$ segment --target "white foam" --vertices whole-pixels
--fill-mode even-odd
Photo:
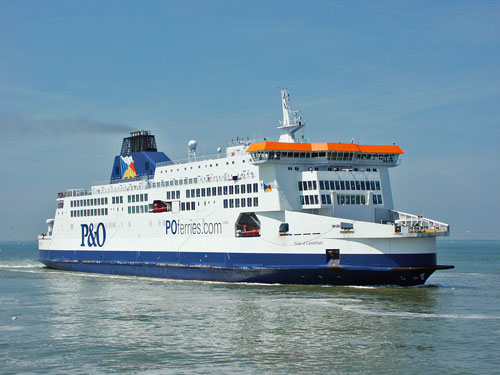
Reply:
[[[386,316],[406,318],[433,318],[442,319],[465,320],[500,320],[500,316],[479,314],[440,314],[428,313],[406,312],[383,311],[377,310],[367,310],[351,305],[337,305],[342,309],[347,311],[357,313],[363,315]]]

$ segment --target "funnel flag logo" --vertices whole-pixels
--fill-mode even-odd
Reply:
[[[135,168],[134,163],[132,156],[120,156],[121,160],[121,170],[123,174],[122,177],[123,179],[136,177],[137,175]]]
[[[264,184],[264,191],[267,192],[272,192],[272,189],[270,184],[268,185]]]

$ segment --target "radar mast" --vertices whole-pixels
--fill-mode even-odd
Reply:
[[[280,135],[279,142],[285,142],[292,143],[296,142],[295,136],[295,132],[305,126],[305,124],[301,116],[297,116],[300,111],[296,110],[291,110],[290,106],[289,95],[287,89],[281,89],[282,99],[283,119],[278,127],[281,130],[282,134]]]

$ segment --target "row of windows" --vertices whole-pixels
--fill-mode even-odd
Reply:
[[[340,205],[365,205],[367,204],[365,195],[337,195],[337,204]],[[373,195],[372,198],[372,203],[375,205],[381,205],[383,204],[382,199],[382,195]]]
[[[70,216],[73,217],[80,217],[99,216],[103,216],[108,215],[108,208],[96,208],[92,209],[74,210],[70,210]]]
[[[176,191],[167,191],[166,194],[166,198],[169,199],[180,199],[180,191],[178,190]]]
[[[253,193],[258,193],[258,183],[248,184],[235,185],[212,187],[207,188],[187,189],[186,192],[186,198],[205,197],[221,195],[227,195]]]
[[[238,208],[243,207],[241,208],[250,207],[258,207],[258,197],[249,198],[251,197],[247,198],[225,199],[223,201],[223,207],[226,208]]]
[[[106,196],[105,198],[94,198],[88,199],[72,200],[70,204],[71,207],[84,207],[102,205],[108,204],[108,200]]]
[[[338,205],[367,205],[366,195],[348,195],[340,194],[336,196]],[[301,205],[317,205],[319,201],[318,195],[303,195],[299,196]],[[332,204],[331,196],[327,194],[321,194],[321,204]],[[373,204],[382,205],[382,195],[373,195]]]
[[[128,209],[128,213],[131,214],[148,213],[149,211],[148,205],[141,205],[137,206],[129,206]]]
[[[194,202],[181,202],[181,208],[180,206],[181,211],[188,211],[193,210],[193,212],[196,208],[196,202],[192,201]]]
[[[144,194],[136,194],[128,195],[128,203],[143,202],[147,202],[148,200],[148,194],[146,193]],[[121,203],[123,203],[122,201]]]
[[[123,204],[123,196],[113,196],[112,199],[112,204]]]
[[[397,160],[398,155],[392,154],[371,154],[348,152],[341,151],[327,152],[323,151],[317,152],[312,152],[272,151],[257,151],[252,153],[252,157],[255,161],[260,160],[279,160],[282,158],[322,158],[327,157],[327,160],[346,161],[350,161],[354,159],[363,160],[379,160],[385,162],[393,162]]]
[[[380,190],[381,186],[379,181],[364,181],[342,180],[319,180],[319,186],[320,190],[373,190]],[[298,181],[298,185],[299,191],[317,190],[317,182],[313,180],[314,181]]]
[[[151,184],[153,189],[154,188],[165,187],[183,185],[191,184],[195,183],[195,185],[198,181],[198,179],[196,178],[183,178],[185,179],[181,179],[177,180],[177,179],[169,181],[162,181],[154,182]]]
[[[300,196],[300,201],[301,205],[318,204],[319,204],[318,196],[316,195],[303,195],[305,196]]]

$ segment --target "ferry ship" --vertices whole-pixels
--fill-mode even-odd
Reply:
[[[282,89],[283,118],[278,127],[281,133],[277,142],[238,139],[212,157],[196,157],[197,142],[193,140],[188,143],[188,160],[175,162],[157,148],[155,138],[150,131],[137,131],[124,138],[120,154],[115,157],[109,181],[93,185],[90,189],[72,189],[58,194],[55,216],[47,220],[47,232],[38,237],[40,261],[50,268],[83,272],[208,281],[307,284],[360,285],[393,285],[410,286],[423,284],[434,271],[454,267],[437,264],[436,237],[449,235],[450,225],[418,215],[395,211],[388,169],[399,165],[403,150],[397,145],[365,145],[329,142],[307,143],[295,133],[306,126],[298,111],[291,110],[288,91]]]

